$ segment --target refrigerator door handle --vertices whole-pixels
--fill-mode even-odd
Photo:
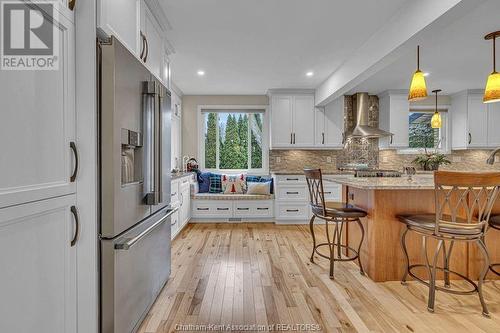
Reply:
[[[143,93],[145,98],[144,121],[145,126],[149,126],[149,131],[146,127],[144,131],[148,137],[147,136],[148,146],[148,150],[146,154],[147,165],[146,169],[148,173],[146,177],[148,180],[148,184],[146,187],[146,195],[144,199],[147,205],[157,205],[159,201],[158,185],[159,181],[159,153],[158,148],[159,134],[159,123],[158,116],[159,112],[158,89],[158,85],[156,81],[145,81],[143,84]]]
[[[166,215],[153,224],[149,227],[136,236],[132,238],[127,239],[127,241],[121,243],[117,243],[114,245],[114,249],[117,250],[128,250],[131,248],[138,242],[143,238],[149,234],[156,228],[164,222],[169,217],[176,212],[177,212],[178,208],[174,208],[167,211]]]
[[[156,170],[155,171],[157,175],[157,185],[156,189],[158,194],[158,200],[157,204],[163,202],[163,188],[162,173],[163,167],[162,162],[162,158],[163,126],[163,112],[162,112],[164,96],[165,96],[165,91],[164,87],[160,84],[158,84],[158,91],[157,117],[156,119],[157,123],[157,139],[156,143],[157,159],[155,166]]]

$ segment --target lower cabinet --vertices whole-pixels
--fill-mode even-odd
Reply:
[[[189,175],[189,176],[184,177],[173,180],[171,184],[171,207],[179,209],[175,213],[171,215],[171,239],[175,238],[180,231],[181,231],[191,218],[191,184],[194,180],[193,176]]]
[[[304,175],[279,175],[275,177],[276,190],[275,211],[275,220],[279,223],[286,223],[290,222],[297,223],[304,223],[309,221],[312,215],[309,203],[309,192]],[[324,180],[323,185],[325,201],[341,201],[341,185]]]
[[[3,269],[0,275],[0,332],[26,332],[71,333],[77,331],[76,327],[77,300],[76,295],[76,250],[77,242],[71,245],[77,233],[77,208],[72,208],[76,201],[75,194],[26,204],[0,209],[0,265]]]
[[[209,219],[254,219],[271,221],[274,215],[273,206],[273,200],[193,200],[192,217],[198,220]]]

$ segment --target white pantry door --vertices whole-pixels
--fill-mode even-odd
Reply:
[[[75,167],[75,158],[69,144],[75,140],[75,45],[74,22],[61,12],[55,25],[59,34],[59,70],[2,70],[0,74],[0,99],[1,103],[0,142],[2,142],[2,152],[0,156],[0,208],[72,193],[76,191],[75,182],[70,180]],[[79,145],[75,144],[77,150]]]
[[[76,246],[70,244],[76,229],[76,221],[71,211],[71,207],[76,202],[75,194],[28,204],[0,209],[0,264],[2,268],[0,276],[0,332],[76,333],[76,314],[77,308],[76,291]]]

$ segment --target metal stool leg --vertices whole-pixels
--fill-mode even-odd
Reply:
[[[362,223],[360,219],[358,218],[356,221],[361,231],[361,239],[358,246],[358,261],[361,275],[365,275],[365,274],[361,261],[360,257],[361,253],[361,247],[363,243],[365,235],[365,231]]]
[[[313,247],[310,259],[310,262],[314,263],[314,255],[316,247],[316,241],[314,229],[314,225],[315,215],[313,215],[310,220],[310,230],[313,241]]]
[[[484,300],[482,286],[485,278],[490,267],[490,262],[488,252],[483,240],[481,240],[481,239],[477,241],[478,246],[480,249],[483,255],[485,262],[484,266],[479,278],[478,285],[477,289],[478,289],[479,298],[481,303],[482,309],[482,314],[487,317],[490,317],[490,315],[485,302]]]
[[[444,280],[444,284],[445,288],[450,288],[450,273],[449,266],[450,258],[454,243],[453,239],[450,243],[448,250],[447,251],[446,245],[447,244],[443,243],[443,262]]]
[[[337,258],[340,259],[341,259],[342,255],[341,248],[342,241],[341,243],[341,237],[344,223],[344,219],[342,219],[337,223],[340,224],[340,228],[337,228],[337,243],[336,241],[337,249]]]
[[[401,284],[405,285],[406,284],[406,280],[409,273],[409,266],[410,266],[408,253],[406,245],[406,236],[409,230],[406,226],[403,232],[402,231],[401,240],[401,245],[403,252],[406,265],[404,274],[401,281]]]

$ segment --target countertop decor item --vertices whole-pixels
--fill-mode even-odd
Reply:
[[[436,128],[438,129],[442,127],[442,123],[441,116],[438,110],[438,93],[442,91],[441,89],[437,89],[432,91],[435,95],[435,111],[431,119],[431,126],[432,128]]]
[[[417,164],[425,170],[430,171],[438,170],[439,166],[445,164],[451,164],[444,154],[438,153],[436,148],[432,153],[427,152],[427,149],[425,149],[425,153],[416,157],[413,162]]]
[[[493,44],[493,71],[488,77],[484,94],[483,101],[485,103],[491,103],[500,101],[500,73],[496,72],[496,61],[495,57],[496,53],[495,46],[496,37],[500,36],[500,31],[497,31],[490,33],[485,36],[485,40],[492,40]]]
[[[427,97],[427,89],[424,74],[420,69],[419,65],[420,61],[419,54],[419,44],[417,47],[417,69],[414,74],[411,82],[408,97],[408,101],[416,101],[424,99]]]

